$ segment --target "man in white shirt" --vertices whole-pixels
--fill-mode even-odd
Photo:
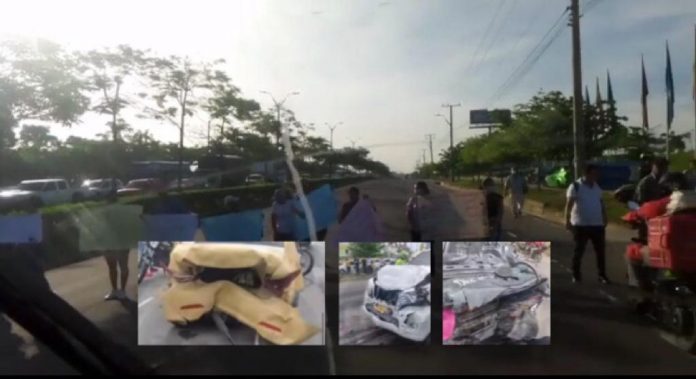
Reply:
[[[573,232],[575,247],[573,261],[573,283],[581,282],[581,262],[588,240],[591,241],[596,254],[599,279],[604,285],[609,283],[605,270],[605,231],[607,223],[606,209],[602,199],[602,191],[597,182],[599,177],[599,170],[597,166],[591,164],[586,167],[584,177],[572,183],[567,190],[567,200],[565,212],[566,228]]]

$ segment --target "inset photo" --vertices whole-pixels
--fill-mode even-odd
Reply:
[[[139,242],[138,328],[138,345],[324,345],[326,336],[325,303],[325,251],[323,242],[208,243],[190,242]]]
[[[551,333],[550,278],[550,242],[445,242],[443,248],[443,345],[549,345]]]
[[[358,345],[391,345],[428,344],[430,340],[431,318],[431,243],[397,242],[399,243],[339,243],[339,265],[340,269],[339,290],[339,345],[349,346]]]

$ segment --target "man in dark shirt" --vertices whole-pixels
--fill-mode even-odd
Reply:
[[[490,240],[497,241],[501,239],[503,211],[504,207],[504,197],[498,193],[495,188],[495,182],[491,177],[484,179],[483,186],[486,196],[488,223],[490,231]]]
[[[347,216],[355,205],[356,205],[360,198],[360,190],[356,187],[351,187],[348,192],[349,196],[348,202],[344,203],[342,207],[341,212],[339,216],[339,223],[343,221]]]
[[[636,188],[635,199],[637,203],[642,205],[646,202],[656,200],[664,197],[665,190],[660,183],[661,178],[667,173],[669,162],[664,158],[658,158],[653,161],[651,173],[641,179],[641,180]]]

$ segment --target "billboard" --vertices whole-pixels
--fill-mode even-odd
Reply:
[[[507,109],[497,109],[489,111],[488,109],[470,110],[470,128],[488,128],[501,125],[502,124],[510,122],[511,118],[511,111]]]

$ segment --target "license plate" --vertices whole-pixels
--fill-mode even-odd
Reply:
[[[381,304],[375,304],[374,307],[375,312],[379,314],[385,315],[389,313],[389,308]]]

